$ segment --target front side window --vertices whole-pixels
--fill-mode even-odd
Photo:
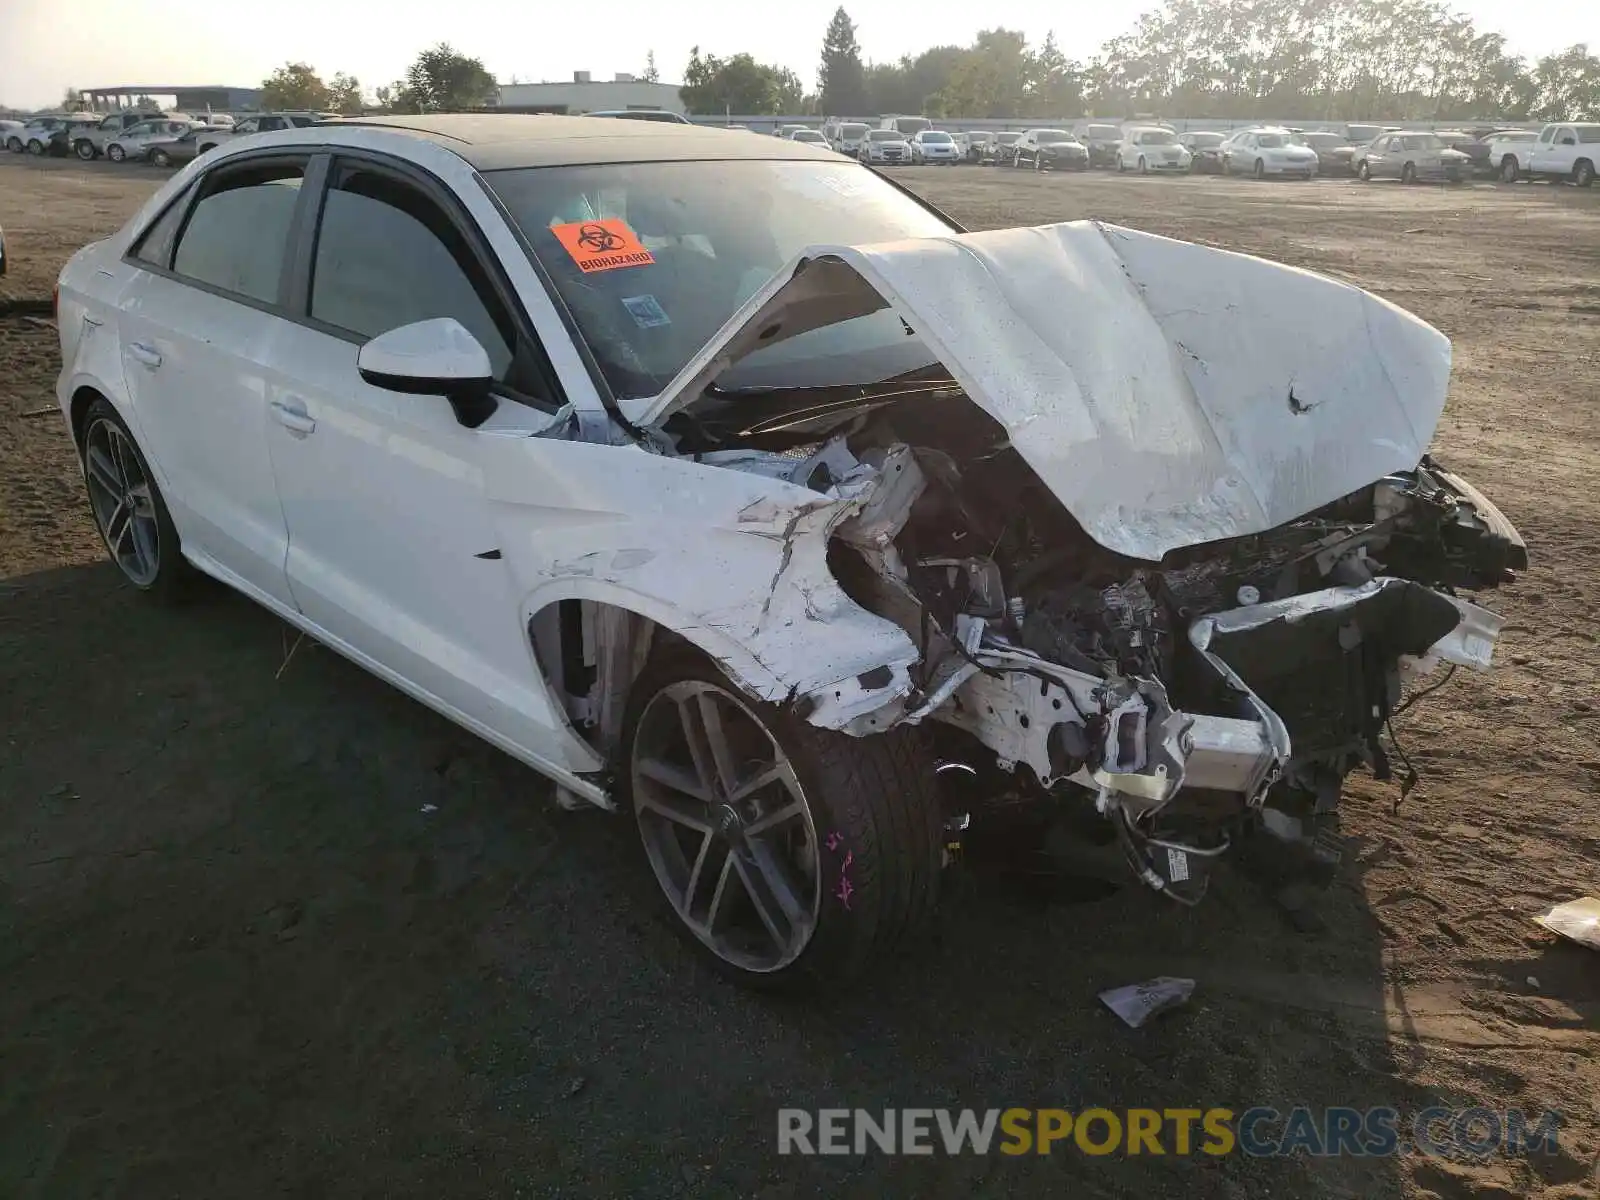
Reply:
[[[800,251],[815,244],[853,245],[951,233],[945,222],[875,174],[851,163],[740,160],[712,162],[668,162],[518,169],[485,173],[485,178],[530,243],[562,302],[571,313],[613,391],[624,399],[656,395],[749,297]],[[908,341],[897,317],[881,312],[791,338],[746,358],[735,371],[753,375],[783,359],[783,377],[793,380],[827,361],[867,361]]]
[[[438,206],[417,189],[383,172],[350,166],[327,193],[316,243],[310,302],[310,317],[366,339],[427,318],[453,317],[469,330],[488,352],[496,379],[504,380],[511,361],[514,331],[459,229]]]
[[[99,129],[111,131],[118,129],[122,126],[123,122],[121,117],[117,116],[112,116],[103,120],[100,124]]]
[[[195,206],[180,235],[171,269],[177,274],[264,304],[277,301],[291,225],[305,168],[300,164],[270,163],[219,171]]]

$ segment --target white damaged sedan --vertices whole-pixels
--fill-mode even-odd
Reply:
[[[1403,681],[1448,664],[1487,668],[1500,620],[1461,595],[1508,581],[1527,562],[1523,541],[1488,499],[1426,456],[1450,376],[1449,342],[1415,317],[1349,285],[1244,256],[1088,222],[970,234],[890,181],[823,148],[676,125],[500,115],[365,119],[236,139],[181,171],[115,236],[77,252],[59,278],[60,406],[82,460],[89,502],[112,558],[134,589],[176,600],[197,570],[226,584],[554,780],[560,801],[622,811],[672,923],[715,963],[742,981],[801,985],[846,976],[880,957],[931,915],[949,840],[987,805],[1028,801],[1060,812],[1143,883],[1185,904],[1199,900],[1217,856],[1251,836],[1295,872],[1324,875],[1337,858],[1337,804],[1344,777],[1359,765],[1387,778]]]

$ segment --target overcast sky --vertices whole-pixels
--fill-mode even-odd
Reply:
[[[64,88],[129,84],[216,84],[253,87],[285,61],[307,61],[325,78],[340,70],[358,76],[367,91],[400,77],[419,49],[442,40],[481,60],[501,82],[571,79],[573,70],[589,69],[598,80],[620,71],[641,72],[652,48],[663,80],[678,83],[692,43],[721,56],[743,51],[792,69],[813,88],[823,32],[838,0],[775,4],[730,0],[697,0],[684,4],[622,0],[593,4],[508,4],[498,0],[274,0],[255,6],[189,0],[0,0],[0,104],[27,107],[58,103]],[[1070,7],[1038,0],[927,0],[910,6],[883,0],[854,0],[847,4],[867,60],[887,61],[941,43],[967,44],[979,29],[999,25],[1023,31],[1036,43],[1052,28],[1068,56],[1087,59],[1105,39],[1127,29],[1154,0],[1106,0]],[[1583,40],[1600,51],[1600,0],[1461,0],[1455,5],[1484,29],[1503,32],[1516,52],[1536,56]]]

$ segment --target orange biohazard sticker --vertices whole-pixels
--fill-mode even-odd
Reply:
[[[655,263],[654,258],[624,221],[618,218],[605,218],[595,220],[553,225],[551,230],[581,270],[586,274]]]

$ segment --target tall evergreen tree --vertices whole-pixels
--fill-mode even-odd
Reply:
[[[840,116],[860,116],[865,114],[867,106],[865,74],[854,24],[842,6],[836,10],[829,24],[824,39],[818,79],[820,111],[825,115]]]

